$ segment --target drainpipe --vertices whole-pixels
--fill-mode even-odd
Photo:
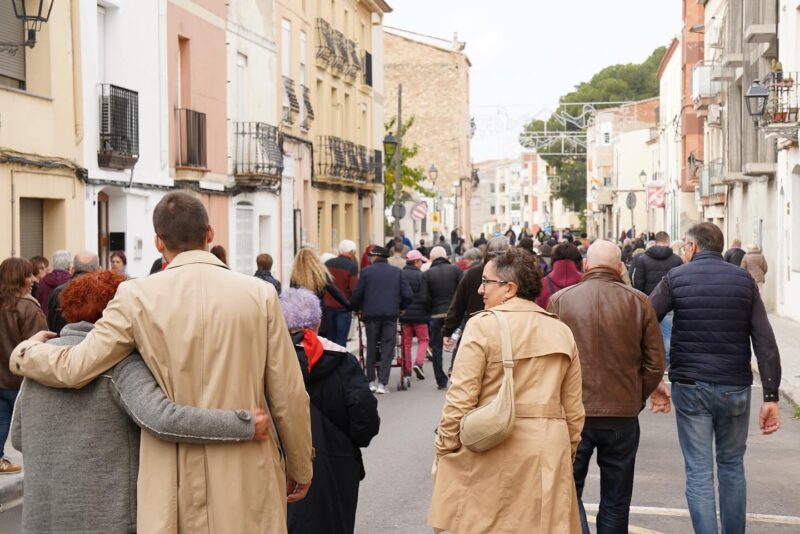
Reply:
[[[15,172],[12,168],[10,171],[11,187],[11,245],[10,256],[12,257],[16,256],[16,251],[14,246],[16,233],[15,208],[16,201],[15,180],[14,176]]]

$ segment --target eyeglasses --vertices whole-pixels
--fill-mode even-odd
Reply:
[[[694,245],[696,248],[696,244],[692,241],[690,241],[681,246],[680,251],[682,254],[690,245]]]
[[[481,286],[485,289],[486,285],[492,283],[496,283],[499,285],[503,285],[509,283],[508,281],[497,280],[487,279],[482,277],[481,280]]]

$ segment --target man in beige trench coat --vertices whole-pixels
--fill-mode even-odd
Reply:
[[[214,235],[204,206],[195,198],[182,192],[168,193],[155,208],[153,216],[157,248],[170,264],[164,272],[123,283],[94,329],[81,344],[69,348],[39,343],[48,337],[43,332],[17,346],[9,362],[12,371],[54,387],[81,387],[138,348],[167,397],[178,403],[205,408],[234,409],[264,407],[266,390],[269,409],[286,453],[285,470],[276,439],[235,444],[199,445],[166,443],[142,432],[138,489],[138,532],[151,533],[286,533],[286,503],[304,497],[312,478],[312,453],[308,399],[292,343],[284,322],[274,286],[252,277],[234,273],[206,250]]]

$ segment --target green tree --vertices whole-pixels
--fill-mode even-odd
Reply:
[[[424,169],[420,167],[411,167],[406,164],[418,154],[419,147],[416,143],[410,146],[404,143],[401,149],[402,158],[401,175],[401,193],[400,200],[405,201],[411,199],[414,192],[427,196],[433,196],[433,192],[427,189],[424,185],[426,178]],[[384,153],[384,165],[385,169],[384,182],[384,204],[387,208],[395,203],[395,160]],[[385,132],[395,134],[396,130],[397,117],[395,116],[385,124]],[[404,139],[407,133],[414,124],[413,114],[402,126],[401,134]]]
[[[591,103],[634,101],[655,97],[659,94],[659,83],[657,77],[657,70],[666,51],[665,47],[657,48],[642,64],[620,64],[606,67],[592,77],[590,81],[578,84],[573,91],[561,97],[561,103]],[[552,196],[562,199],[567,207],[583,215],[586,204],[586,162],[583,156],[542,156],[555,175],[559,177]],[[576,132],[581,130],[578,126],[568,123],[564,125],[552,115],[547,121],[533,120],[525,126],[524,132],[541,132],[546,130],[550,132]],[[542,152],[555,151],[560,148],[559,142],[544,148]],[[568,110],[573,115],[577,115],[578,108]]]

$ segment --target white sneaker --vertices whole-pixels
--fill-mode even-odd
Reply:
[[[376,393],[379,394],[387,394],[390,392],[388,388],[384,385],[379,383],[377,387]]]
[[[374,393],[377,391],[378,386],[378,382],[377,380],[369,383],[369,387],[370,391]]]

